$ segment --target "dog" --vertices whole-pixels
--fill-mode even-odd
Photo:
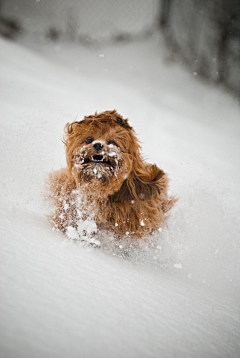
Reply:
[[[85,233],[89,231],[85,224],[91,222],[96,225],[95,232],[99,229],[103,229],[122,237],[127,236],[139,238],[158,230],[165,218],[165,213],[172,207],[176,200],[168,197],[167,191],[168,183],[167,175],[154,164],[148,164],[142,158],[140,152],[141,147],[134,131],[129,122],[114,110],[88,116],[84,116],[84,120],[68,123],[65,127],[64,143],[66,147],[66,153],[67,167],[51,174],[49,179],[50,197],[54,204],[55,210],[51,218],[54,229],[68,234],[71,230],[77,233],[80,221],[86,229]]]

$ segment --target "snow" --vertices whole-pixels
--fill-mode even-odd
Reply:
[[[239,208],[240,190],[239,145],[240,120],[238,103],[219,88],[209,87],[172,61],[157,34],[156,35],[148,41],[114,45],[102,48],[86,48],[65,43],[40,45],[27,39],[23,40],[24,46],[1,40],[1,185],[1,240],[0,263],[1,301],[0,340],[2,357],[169,357],[239,357],[240,314],[239,309],[240,277],[239,258],[240,250],[239,235],[240,231]],[[117,243],[107,232],[97,233],[95,242],[74,242],[74,234],[69,227],[70,239],[52,229],[47,217],[50,212],[49,203],[45,201],[45,181],[49,172],[65,166],[64,146],[62,141],[64,124],[107,109],[116,109],[124,116],[129,118],[141,141],[145,157],[165,170],[170,178],[170,193],[177,196],[179,200],[168,216],[167,224],[150,240],[131,243],[130,239]],[[95,229],[93,223],[87,222],[89,230]]]

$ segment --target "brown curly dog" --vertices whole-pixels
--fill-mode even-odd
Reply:
[[[67,168],[61,170],[50,175],[50,198],[54,201],[55,211],[51,218],[54,228],[66,233],[71,229],[77,233],[79,223],[89,222],[89,218],[94,222],[97,228],[108,230],[122,236],[127,235],[138,238],[157,230],[164,219],[165,214],[173,205],[176,200],[167,196],[167,188],[168,180],[165,173],[155,165],[144,162],[140,154],[140,146],[133,129],[126,120],[114,110],[85,117],[82,121],[67,124],[65,128],[65,137]],[[86,233],[89,227],[85,224]]]

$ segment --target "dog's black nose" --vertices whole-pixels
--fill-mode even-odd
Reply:
[[[94,142],[93,148],[94,148],[96,152],[100,152],[102,150],[103,146],[103,144],[99,142],[95,143]]]

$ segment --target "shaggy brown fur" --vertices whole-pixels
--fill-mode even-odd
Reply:
[[[78,122],[68,123],[65,128],[65,137],[67,168],[54,173],[50,175],[50,194],[55,206],[55,212],[51,219],[54,227],[62,232],[66,232],[69,226],[76,228],[79,217],[83,222],[89,216],[94,219],[98,227],[114,232],[121,235],[129,234],[134,237],[138,238],[157,229],[164,218],[164,214],[171,208],[176,200],[167,197],[167,188],[168,180],[166,174],[155,165],[144,162],[140,154],[140,146],[133,129],[125,119],[115,111],[107,111],[102,113],[89,116]]]

